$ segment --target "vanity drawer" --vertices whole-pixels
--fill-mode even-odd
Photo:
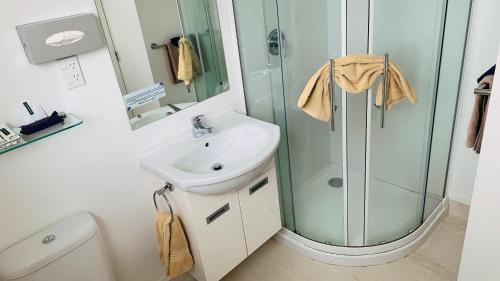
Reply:
[[[228,199],[228,194],[214,195],[203,195],[192,193],[188,193],[189,198],[193,216],[196,218],[202,217],[209,209],[215,205],[217,205],[221,202]]]
[[[195,225],[200,253],[201,259],[207,280],[219,280],[247,257],[247,253],[241,218],[240,207],[237,192],[233,194],[221,201],[197,218]]]
[[[248,252],[249,255],[258,248],[281,229],[281,221],[278,190],[275,166],[264,174],[255,180],[248,186],[240,190],[238,194],[240,200],[242,217]]]

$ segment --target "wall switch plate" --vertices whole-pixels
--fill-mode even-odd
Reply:
[[[80,87],[86,84],[80,66],[77,56],[72,56],[58,61],[59,70],[61,74],[64,84],[67,90],[75,88]]]

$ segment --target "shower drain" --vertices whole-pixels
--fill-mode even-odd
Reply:
[[[335,177],[328,180],[328,185],[335,188],[341,188],[343,185],[343,179],[338,177]]]

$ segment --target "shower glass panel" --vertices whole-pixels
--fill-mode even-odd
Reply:
[[[367,204],[368,212],[366,238],[367,245],[375,245],[399,239],[420,226],[422,219],[422,211],[425,192],[425,184],[429,145],[437,80],[437,68],[440,57],[441,28],[444,17],[444,0],[431,0],[413,1],[388,0],[373,0],[373,54],[381,55],[388,53],[391,59],[400,66],[407,78],[417,90],[418,101],[414,106],[406,100],[385,113],[385,128],[380,128],[381,111],[372,102],[371,115],[371,134],[368,138],[370,144],[369,165],[369,189]]]
[[[363,246],[365,217],[364,207],[365,201],[365,189],[366,135],[367,102],[368,96],[366,91],[358,94],[346,93],[346,102],[345,106],[346,110],[346,146],[347,170],[344,175],[347,180],[347,196],[348,246]],[[347,55],[362,54],[368,54],[368,45],[369,9],[368,0],[348,0],[346,7],[346,27],[347,41],[345,46]]]
[[[275,0],[235,0],[233,3],[236,23],[238,30],[238,43],[240,47],[240,53],[247,111],[247,115],[272,123],[280,124],[281,136],[277,155],[278,181],[280,185],[282,214],[285,226],[290,229],[295,229],[289,167],[287,127],[283,94],[283,86],[279,48],[277,54],[269,53],[268,37],[274,30],[278,30],[278,12]]]
[[[284,100],[288,137],[291,187],[293,198],[296,232],[312,240],[327,244],[340,245],[345,245],[344,226],[344,191],[342,179],[342,127],[341,92],[340,88],[335,88],[335,99],[337,107],[335,114],[335,131],[330,131],[330,124],[313,119],[297,107],[297,101],[307,82],[313,74],[331,58],[341,56],[341,0],[316,0],[313,6],[309,1],[295,0],[278,0],[279,25],[285,42],[281,45],[286,48],[286,52],[281,52]]]
[[[426,199],[425,204],[424,221],[434,211],[444,195],[447,177],[449,156],[453,131],[454,119],[460,83],[461,73],[466,42],[469,20],[469,16],[472,0],[449,0],[448,5],[442,56],[436,105],[427,181]]]

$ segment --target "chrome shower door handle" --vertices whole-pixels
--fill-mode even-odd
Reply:
[[[389,54],[386,53],[384,56],[384,60],[383,79],[383,85],[382,102],[381,113],[380,124],[380,128],[384,129],[385,121],[385,113],[387,105],[386,102],[388,86],[388,78],[389,58]]]
[[[283,33],[278,31],[278,29],[277,28],[272,30],[269,34],[267,38],[268,51],[271,55],[275,56],[279,55],[281,50],[283,57],[287,57],[287,52],[286,41],[285,37]],[[280,51],[280,47],[281,45],[281,49]]]
[[[334,90],[335,86],[334,67],[335,62],[333,58],[330,58],[330,64],[329,68],[330,72],[330,111],[331,116],[330,121],[330,128],[333,133],[335,130],[335,107],[336,109],[335,100],[335,95]]]

